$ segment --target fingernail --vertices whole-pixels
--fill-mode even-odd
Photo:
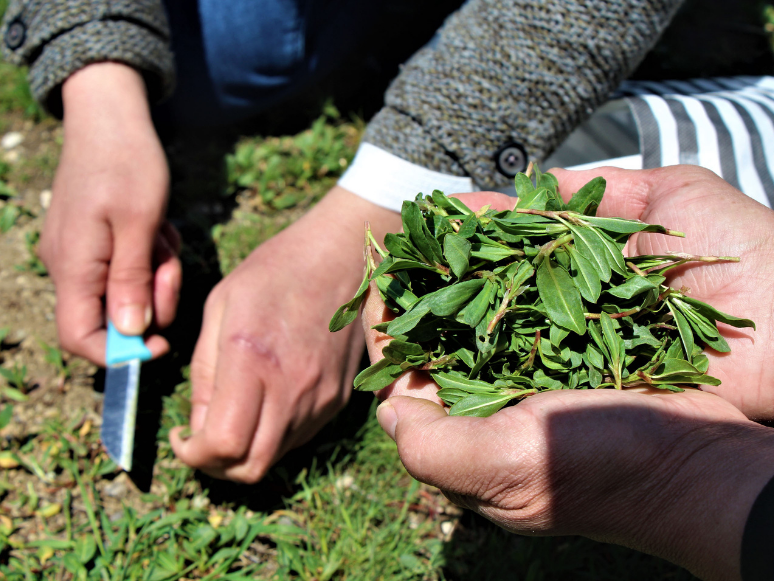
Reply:
[[[390,402],[386,400],[378,406],[376,413],[378,422],[385,432],[395,441],[395,432],[398,419],[395,409]]]
[[[151,321],[152,313],[150,306],[144,307],[138,304],[131,304],[120,307],[118,311],[118,317],[114,322],[121,333],[128,335],[140,335],[144,333]]]

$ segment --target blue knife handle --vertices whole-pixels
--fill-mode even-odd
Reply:
[[[130,336],[124,335],[118,332],[110,321],[108,321],[106,356],[106,362],[108,366],[119,364],[135,359],[142,361],[146,361],[152,359],[152,354],[145,345],[142,336]]]

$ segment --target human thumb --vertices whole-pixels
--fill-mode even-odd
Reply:
[[[377,418],[381,426],[396,442],[401,460],[410,474],[419,480],[442,489],[467,493],[469,475],[483,468],[481,454],[481,418],[463,417],[450,417],[440,405],[424,399],[401,396],[396,396],[388,399],[377,408]]]
[[[118,331],[127,335],[142,335],[148,327],[152,318],[152,292],[153,276],[152,263],[154,232],[142,228],[122,230],[115,233],[114,246],[109,269],[107,287],[107,303],[109,316]]]

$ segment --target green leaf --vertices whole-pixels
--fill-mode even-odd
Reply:
[[[419,344],[396,340],[392,340],[389,344],[382,349],[382,353],[386,359],[390,360],[390,363],[399,364],[405,361],[410,356],[425,356],[425,350]]]
[[[462,361],[466,365],[471,368],[475,365],[475,360],[473,352],[466,348],[462,347],[454,351],[454,355],[456,355],[458,360]]]
[[[485,279],[474,279],[468,281],[460,282],[450,285],[423,297],[428,303],[431,311],[434,315],[443,317],[456,314],[485,284]]]
[[[360,286],[356,292],[355,296],[347,303],[341,306],[334,314],[329,323],[329,332],[336,332],[342,329],[351,323],[357,318],[360,306],[363,301],[365,293],[369,285],[369,274],[366,268],[366,272]]]
[[[625,262],[625,258],[621,250],[613,239],[604,232],[599,230],[591,229],[602,241],[607,251],[607,260],[612,270],[624,276],[626,276],[628,272]]]
[[[9,424],[12,418],[13,414],[13,406],[8,403],[0,412],[0,431]]]
[[[474,243],[471,248],[470,255],[471,256],[478,259],[496,262],[514,257],[515,256],[519,256],[521,252],[503,245],[498,244]]]
[[[448,213],[457,213],[456,209],[451,203],[448,197],[444,193],[439,190],[434,190],[431,195],[431,198],[434,204]]]
[[[631,220],[615,217],[582,216],[582,220],[599,229],[609,232],[620,234],[631,234],[642,231],[646,232],[667,233],[668,229],[660,225],[654,225],[636,220]]]
[[[676,359],[668,358],[663,361],[654,374],[651,375],[651,379],[654,383],[685,384],[719,385],[720,381],[716,378],[704,374],[699,371],[689,363],[682,359]]]
[[[86,579],[86,570],[84,566],[79,562],[76,556],[72,553],[66,553],[63,557],[62,561],[64,566],[66,570],[74,576],[74,578],[79,578]]]
[[[28,400],[28,396],[23,393],[18,389],[13,387],[7,386],[0,386],[0,395],[17,402],[24,402]],[[0,375],[6,375],[2,372],[8,371],[7,370],[0,368]]]
[[[691,326],[701,337],[718,338],[720,335],[714,320],[707,318],[691,306],[685,303],[675,301],[670,298],[669,305],[674,307],[682,313]]]
[[[449,416],[460,416],[487,417],[498,411],[510,401],[519,396],[510,393],[506,393],[486,394],[472,394],[463,398],[450,407]]]
[[[537,188],[528,193],[523,197],[520,196],[517,201],[516,208],[527,209],[545,210],[550,198],[548,190],[545,188]]]
[[[571,276],[582,297],[586,300],[592,303],[596,303],[601,293],[601,281],[599,273],[592,263],[575,249],[574,245],[566,245],[571,258]]]
[[[709,359],[705,354],[701,353],[697,355],[694,355],[691,362],[694,367],[699,371],[703,373],[707,372],[709,365]]]
[[[459,236],[463,238],[468,238],[472,236],[476,233],[477,227],[479,223],[477,217],[473,214],[469,214],[463,221],[457,234]]]
[[[602,240],[595,232],[593,228],[571,225],[569,226],[574,238],[574,244],[577,250],[577,254],[582,255],[592,264],[603,282],[609,282],[611,277],[611,269],[608,259],[608,251],[606,246]]]
[[[616,331],[613,321],[608,314],[603,312],[600,317],[600,324],[602,331],[602,336],[608,351],[610,362],[610,369],[614,377],[617,388],[621,389],[621,379],[625,356],[625,348],[624,341]]]
[[[435,267],[425,263],[412,260],[400,259],[395,259],[385,266],[386,260],[382,262],[374,273],[374,276],[379,276],[383,274],[387,274],[402,271],[416,269],[438,272],[439,271]],[[384,264],[385,268],[381,268]]]
[[[407,311],[402,315],[391,321],[387,329],[387,334],[394,337],[399,335],[403,335],[415,327],[419,323],[422,318],[430,312],[430,302],[424,297],[418,301]]]
[[[469,261],[471,254],[471,244],[468,240],[452,233],[444,235],[444,255],[453,272],[458,278],[462,278],[467,271],[469,266]]]
[[[580,293],[565,269],[560,266],[552,266],[550,258],[545,258],[538,268],[536,281],[539,294],[551,320],[556,324],[582,335],[586,333],[586,325]]]
[[[491,281],[486,280],[483,287],[476,297],[467,304],[457,315],[457,320],[463,322],[473,328],[477,326],[486,313],[497,290],[496,286]]]
[[[604,194],[606,186],[606,180],[600,176],[591,180],[575,193],[568,204],[568,210],[587,215],[594,216],[598,207],[600,204]]]
[[[607,293],[619,298],[625,299],[629,299],[641,293],[654,289],[659,290],[658,286],[654,284],[648,279],[642,276],[637,275],[631,277],[622,284],[611,288],[606,291]]]
[[[517,195],[519,199],[525,198],[531,194],[535,189],[530,178],[523,173],[518,173],[514,180],[514,184]]]
[[[536,387],[544,387],[548,389],[557,390],[563,388],[563,383],[551,377],[547,376],[543,370],[537,369],[534,374],[533,378],[533,382]]]
[[[0,232],[5,233],[7,232],[15,225],[16,221],[20,214],[19,208],[15,205],[10,203],[5,205],[0,213]]]
[[[463,390],[455,388],[441,388],[436,394],[441,400],[448,405],[453,405],[468,395],[469,393]]]
[[[408,310],[420,299],[407,289],[395,278],[385,275],[381,275],[375,279],[377,286],[382,294],[392,300],[403,309]]]
[[[605,359],[602,353],[595,347],[590,343],[586,343],[585,359],[587,364],[601,370],[605,368]]]
[[[554,347],[559,347],[562,341],[569,335],[569,331],[556,325],[552,325],[549,332],[550,342]]]
[[[420,252],[406,239],[405,235],[401,234],[389,233],[385,235],[384,242],[385,247],[393,257],[402,258],[410,260],[418,261],[422,259]]]
[[[547,189],[551,194],[557,195],[558,189],[558,180],[553,174],[549,173],[543,173],[541,172],[537,178],[536,187],[543,187]]]
[[[493,222],[506,233],[519,236],[554,236],[568,231],[568,226],[557,222],[549,221],[540,216],[532,216],[528,214],[520,214],[516,213],[517,216],[530,216],[530,219],[525,219],[493,218]]]
[[[674,318],[684,347],[686,358],[690,361],[694,347],[694,334],[691,326],[684,316],[672,303],[672,301],[667,301],[667,305]]]
[[[433,379],[441,388],[448,389],[458,389],[470,393],[486,394],[489,393],[495,393],[498,391],[491,384],[483,381],[470,379],[457,373],[441,372],[436,372],[432,371],[431,375]]]
[[[749,319],[739,318],[726,314],[703,302],[687,296],[684,296],[677,300],[687,303],[693,307],[703,315],[709,319],[713,319],[737,328],[751,327],[755,330],[755,323]]]
[[[76,557],[80,563],[85,565],[90,562],[96,553],[97,546],[94,538],[89,534],[80,537],[75,541],[75,545],[73,550]]]
[[[391,384],[395,379],[403,373],[400,365],[394,364],[386,359],[381,359],[376,363],[365,369],[356,376],[353,383],[355,388],[360,391],[376,391],[384,388]]]
[[[642,326],[635,324],[633,327],[633,338],[625,340],[625,346],[628,351],[642,345],[646,345],[657,348],[661,347],[661,342],[655,338],[648,327]]]
[[[696,333],[702,341],[709,347],[721,353],[726,353],[731,351],[730,347],[723,337],[720,334],[716,337],[705,336],[698,332]]]
[[[412,243],[431,264],[436,263],[440,263],[443,259],[441,248],[437,240],[433,237],[428,228],[422,215],[421,208],[414,202],[404,200],[401,213],[405,235],[406,234]]]

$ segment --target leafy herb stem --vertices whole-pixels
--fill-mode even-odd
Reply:
[[[556,249],[572,241],[574,237],[573,233],[569,233],[543,246],[533,262],[534,266],[539,266],[545,258],[549,257]]]
[[[643,277],[647,276],[646,272],[645,272],[640,269],[632,262],[626,262],[626,265],[630,268],[638,275]]]
[[[381,247],[375,239],[372,233],[369,222],[366,222],[366,238],[367,236],[366,244],[370,243],[373,248],[378,252],[382,259],[386,258],[388,256],[388,252],[381,248]]]
[[[534,341],[528,357],[526,361],[521,365],[521,370],[526,370],[530,368],[533,364],[537,351],[541,336],[539,328],[536,332]]]
[[[618,313],[605,313],[612,319],[616,319],[626,317],[639,312],[641,309],[641,307],[634,307],[634,308]],[[590,320],[597,320],[601,319],[602,313],[584,313],[585,319]]]

